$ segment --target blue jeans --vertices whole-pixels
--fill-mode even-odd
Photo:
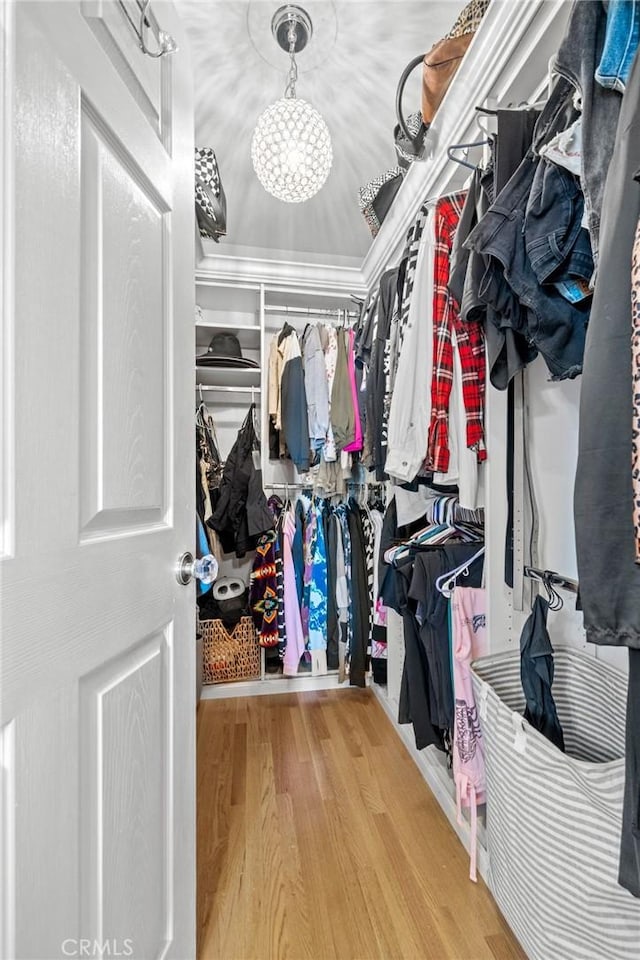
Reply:
[[[544,159],[538,164],[531,188],[525,214],[525,244],[532,268],[540,284],[555,283],[559,287],[564,283],[571,284],[572,279],[586,281],[582,286],[587,288],[594,269],[593,258],[588,233],[582,226],[584,206],[584,197],[577,179],[567,170]],[[581,299],[578,288],[576,284],[576,298]]]
[[[590,301],[571,303],[560,293],[555,283],[541,285],[527,251],[527,203],[538,168],[544,162],[530,152],[483,219],[472,233],[467,242],[476,251],[492,258],[480,289],[481,296],[499,311],[505,299],[503,287],[508,286],[516,295],[525,312],[517,317],[525,316],[527,330],[520,330],[542,355],[554,380],[573,378],[581,372]],[[540,259],[545,272],[550,270],[555,281],[572,278],[568,272],[576,268],[569,250],[557,247],[555,254],[550,243]],[[557,209],[549,211],[546,218],[546,227],[551,237],[559,233],[572,238],[575,232],[575,222],[570,208],[559,205]],[[532,245],[540,244],[539,238],[535,237]],[[556,175],[561,176],[563,172],[556,168]]]
[[[604,48],[595,76],[598,83],[603,87],[624,93],[627,81],[640,40],[640,0],[609,0]]]

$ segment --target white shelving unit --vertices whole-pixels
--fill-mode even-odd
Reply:
[[[196,364],[196,397],[200,391],[214,418],[222,457],[227,456],[251,402],[258,406],[261,438],[261,462],[265,492],[269,497],[271,484],[295,483],[298,477],[291,461],[270,461],[268,455],[268,412],[265,400],[268,389],[268,355],[271,338],[287,321],[301,334],[306,324],[316,319],[326,320],[357,308],[349,294],[362,296],[364,292],[359,272],[352,271],[353,285],[341,290],[344,279],[344,269],[332,280],[330,272],[318,278],[315,286],[308,285],[308,278],[297,277],[287,271],[274,282],[254,284],[243,279],[222,279],[203,270],[196,275],[196,301],[202,311],[202,319],[196,319],[195,340],[196,354],[205,351],[216,332],[231,332],[238,337],[243,355],[260,363],[257,369],[212,367]],[[320,677],[303,673],[291,678],[284,678],[281,673],[267,673],[264,650],[262,660],[262,676],[259,680],[210,685],[203,687],[201,698],[208,699],[334,688],[339,686],[336,671]],[[239,574],[248,583],[253,554],[241,560],[227,554],[221,569],[221,575]],[[283,493],[278,487],[273,492]]]

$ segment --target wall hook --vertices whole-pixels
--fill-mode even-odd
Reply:
[[[158,49],[154,51],[148,47],[145,38],[145,32],[152,28],[150,5],[152,0],[145,0],[141,7],[139,26],[135,24],[123,0],[119,0],[120,5],[137,37],[140,48],[144,54],[155,59],[176,52],[178,48],[177,43],[172,36],[160,28],[153,16],[153,20],[157,28],[157,39]]]

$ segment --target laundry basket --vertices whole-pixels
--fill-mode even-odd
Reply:
[[[479,659],[472,666],[473,680],[485,744],[487,795],[487,841],[489,857],[489,884],[503,913],[532,960],[637,960],[640,956],[640,901],[617,884],[624,773],[626,677],[605,663],[564,648],[556,650],[553,690],[567,750],[564,754],[523,719],[524,697],[521,686],[519,654],[507,653]]]

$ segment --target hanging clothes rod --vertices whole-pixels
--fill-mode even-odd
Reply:
[[[360,312],[339,309],[295,307],[271,305],[265,305],[265,312],[271,313],[288,314],[294,314],[306,316],[317,316],[346,317],[349,319],[355,319],[360,316]]]
[[[229,392],[236,393],[254,393],[258,394],[262,391],[260,387],[242,386],[214,385],[207,385],[199,384],[195,386],[199,392],[202,391]]]
[[[309,482],[306,483],[298,481],[299,482],[281,482],[263,483],[263,487],[271,490],[280,489],[287,490],[291,488],[296,489],[312,489],[313,484]]]
[[[541,582],[547,581],[554,586],[557,586],[570,592],[578,594],[579,585],[577,580],[563,576],[553,571],[547,570],[542,570],[537,568],[525,566],[523,571],[526,578],[532,579]]]

